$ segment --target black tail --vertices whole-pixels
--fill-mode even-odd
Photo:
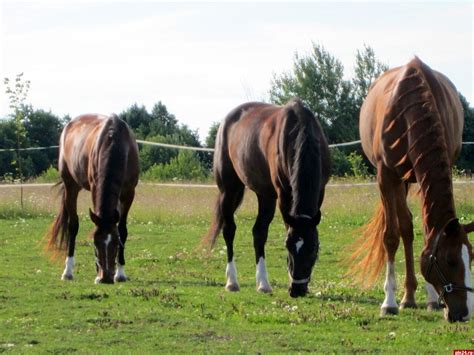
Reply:
[[[222,229],[223,223],[223,217],[221,203],[221,193],[217,198],[215,206],[214,217],[208,232],[201,241],[201,245],[203,249],[211,250],[214,246],[216,242],[218,236]]]

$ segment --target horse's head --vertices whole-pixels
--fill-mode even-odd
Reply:
[[[110,219],[105,219],[98,216],[89,210],[91,220],[95,223],[95,228],[93,232],[93,237],[95,250],[97,269],[98,274],[96,279],[96,283],[114,283],[114,279],[116,260],[120,240],[117,225],[119,219],[119,215],[117,211],[115,211],[113,217]]]
[[[287,232],[286,247],[288,250],[288,271],[291,284],[289,289],[289,293],[291,297],[305,296],[308,290],[308,284],[310,280],[313,267],[318,257],[319,245],[318,233],[316,227],[319,222],[320,214],[314,217],[303,215],[295,217],[288,216],[284,219],[287,226]]]
[[[471,264],[473,256],[472,251],[472,247],[467,237],[468,233],[474,231],[474,222],[467,225],[459,224],[458,219],[452,219],[442,231],[432,238],[423,251],[421,259],[421,270],[426,280],[433,285],[440,296],[440,301],[443,300],[446,306],[445,311],[445,317],[449,322],[460,321],[466,321],[472,316],[473,306],[471,268]]]

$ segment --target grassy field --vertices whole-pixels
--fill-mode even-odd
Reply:
[[[426,300],[421,275],[417,299],[420,309],[403,311],[396,317],[379,318],[379,308],[383,298],[381,283],[373,289],[364,290],[344,277],[346,269],[342,262],[350,252],[346,247],[355,239],[357,228],[368,220],[379,197],[374,186],[328,188],[320,228],[321,254],[314,270],[308,298],[291,299],[287,292],[286,252],[284,248],[284,226],[278,213],[271,227],[267,250],[267,262],[273,294],[257,294],[255,290],[255,270],[251,231],[256,209],[255,196],[248,192],[243,205],[237,214],[236,259],[241,289],[237,294],[224,291],[225,250],[222,237],[211,255],[205,256],[196,248],[210,221],[215,189],[162,187],[140,185],[129,223],[130,235],[126,251],[129,282],[115,285],[94,285],[95,272],[93,248],[88,236],[92,226],[86,217],[90,201],[89,193],[83,193],[80,200],[81,224],[77,245],[75,279],[71,282],[61,282],[62,262],[51,262],[43,252],[43,237],[53,219],[58,204],[53,191],[47,187],[24,188],[25,208],[20,213],[18,189],[0,188],[0,351],[56,353],[75,352],[85,353],[122,352],[138,353],[165,352],[242,352],[246,353],[297,352],[344,353],[352,352],[451,353],[453,349],[474,349],[474,323],[450,324],[444,321],[441,313],[429,313],[424,308]],[[474,184],[455,186],[458,215],[467,220],[474,219]],[[422,244],[418,201],[412,197],[416,228],[416,254],[417,258]],[[404,265],[401,249],[397,257],[398,284],[402,285]]]

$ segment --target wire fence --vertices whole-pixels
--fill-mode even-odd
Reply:
[[[141,140],[135,140],[139,144],[148,145],[161,147],[175,149],[190,150],[195,151],[214,152],[215,150],[214,148],[202,147],[187,146],[156,142]],[[53,146],[43,147],[37,147],[19,148],[21,149],[13,148],[0,148],[0,152],[13,152],[18,150],[23,151],[45,150],[48,149],[55,149],[59,148],[58,144]],[[361,143],[360,139],[355,141],[347,142],[344,143],[330,144],[329,147],[338,147],[355,145]]]
[[[202,147],[187,146],[156,142],[149,141],[143,140],[136,140],[138,144],[148,145],[167,148],[197,151],[210,152],[214,152],[214,148]],[[59,148],[58,144],[53,146],[41,147],[37,147],[19,148],[21,149],[13,148],[0,148],[0,152],[13,152],[18,150],[23,151],[45,150],[48,149],[55,149]],[[361,142],[359,139],[354,141],[347,142],[341,143],[329,144],[329,148],[342,147],[356,145],[360,144]],[[468,142],[462,142],[462,145],[474,145],[474,142]]]

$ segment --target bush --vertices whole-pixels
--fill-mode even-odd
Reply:
[[[202,167],[201,163],[196,153],[190,151],[180,150],[179,154],[176,157],[172,158],[170,162],[166,164],[155,164],[142,174],[142,179],[146,180],[159,181],[202,181],[208,179],[209,173],[206,169]]]
[[[351,175],[357,178],[365,178],[369,176],[369,172],[368,168],[364,162],[364,161],[363,157],[359,154],[357,152],[353,151],[347,157],[347,159],[351,167]]]
[[[59,181],[60,179],[59,173],[57,169],[52,166],[49,167],[49,168],[36,178],[36,182],[43,183],[55,183]]]

